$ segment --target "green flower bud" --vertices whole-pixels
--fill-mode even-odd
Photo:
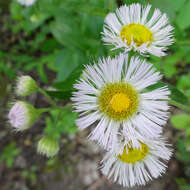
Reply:
[[[37,149],[38,153],[43,154],[41,155],[46,155],[48,157],[52,157],[56,155],[58,153],[59,149],[59,144],[57,139],[51,136],[44,136],[38,143]]]
[[[17,95],[20,96],[28,96],[37,91],[38,89],[38,87],[34,79],[29,76],[20,76],[22,77],[18,77],[16,86],[16,90],[15,90]]]
[[[41,112],[37,109],[33,107],[33,105],[27,103],[22,101],[17,101],[12,107],[9,112],[8,117],[10,124],[14,127],[19,131],[25,130],[26,129],[30,127],[38,118]]]

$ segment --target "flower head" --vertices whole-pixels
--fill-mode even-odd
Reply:
[[[56,138],[49,136],[45,136],[38,142],[37,151],[41,154],[46,155],[48,157],[52,157],[56,155],[58,153],[59,149],[59,144]]]
[[[168,18],[166,14],[162,14],[159,9],[155,9],[152,16],[149,17],[151,5],[146,6],[144,7],[139,4],[133,4],[128,6],[124,5],[117,9],[115,13],[110,13],[105,19],[105,23],[104,28],[102,33],[103,35],[103,41],[107,44],[113,45],[115,47],[112,49],[122,48],[126,51],[130,51],[132,49],[139,52],[143,54],[149,53],[158,56],[163,56],[165,55],[164,51],[166,50],[168,46],[172,44],[174,40],[172,32],[173,31],[173,27],[169,25]]]
[[[39,116],[40,112],[32,106],[32,105],[22,101],[17,101],[13,106],[10,111],[8,115],[8,117],[10,124],[14,127],[19,131],[25,130],[26,129],[30,127],[36,120]]]
[[[30,6],[34,4],[36,0],[17,0],[19,4],[20,3],[22,5],[26,6]]]
[[[107,59],[99,60],[98,65],[87,66],[80,80],[74,86],[77,90],[73,95],[72,99],[76,111],[80,113],[79,118],[76,122],[81,130],[91,126],[93,123],[94,128],[89,137],[96,141],[106,149],[112,149],[117,143],[118,139],[118,135],[123,135],[127,136],[128,140],[132,142],[133,146],[139,147],[139,143],[135,139],[138,137],[141,141],[141,136],[152,137],[159,137],[162,130],[162,125],[165,125],[168,117],[168,104],[167,100],[170,93],[167,87],[163,87],[152,90],[146,88],[158,82],[161,78],[159,72],[156,72],[152,65],[145,62],[137,57],[132,57],[130,61],[128,61],[128,56],[121,54],[112,60],[109,56]]]
[[[161,174],[165,172],[166,168],[165,162],[169,160],[172,154],[171,149],[167,148],[168,144],[166,144],[164,140],[159,138],[160,139],[150,139],[143,143],[139,141],[141,145],[139,148],[135,148],[129,145],[121,144],[122,151],[120,154],[111,152],[106,153],[105,157],[102,161],[102,170],[103,174],[107,176],[108,178],[112,178],[114,182],[117,182],[125,187],[131,187],[137,185],[144,185],[153,178],[158,178]]]
[[[16,94],[19,96],[26,96],[30,95],[38,90],[38,87],[34,79],[29,76],[20,76],[22,77],[18,77],[15,92],[16,90]]]

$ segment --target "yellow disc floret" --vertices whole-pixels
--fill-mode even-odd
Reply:
[[[112,109],[116,112],[121,112],[127,109],[130,105],[130,99],[126,94],[122,93],[118,93],[113,96],[111,102],[110,100],[110,105]]]
[[[98,102],[100,110],[103,112],[112,119],[117,121],[119,120],[123,120],[127,119],[137,112],[138,106],[139,101],[137,92],[136,91],[131,85],[123,82],[119,82],[121,83],[116,83],[108,84],[103,88],[99,97]]]
[[[127,45],[131,45],[131,39],[133,39],[133,40],[136,44],[136,46],[140,46],[145,43],[148,43],[148,47],[152,41],[153,36],[151,31],[144,26],[140,24],[130,24],[126,26],[123,26],[120,33],[121,40],[122,39],[125,43],[126,41]]]
[[[125,146],[122,154],[118,155],[118,157],[122,162],[129,163],[135,163],[144,159],[148,153],[149,152],[149,148],[146,144],[142,143],[141,142],[141,146],[140,148],[136,148],[128,147]]]

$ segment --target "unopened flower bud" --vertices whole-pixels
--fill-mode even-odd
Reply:
[[[38,87],[35,81],[32,77],[28,76],[20,76],[22,77],[18,77],[16,87],[16,94],[19,96],[26,96],[30,95],[38,90]]]
[[[38,153],[43,154],[41,155],[46,155],[48,157],[52,157],[56,155],[58,153],[59,149],[59,144],[57,139],[51,136],[44,136],[38,143],[37,149]]]
[[[25,130],[26,129],[30,127],[38,118],[40,114],[40,111],[39,111],[30,104],[27,103],[22,101],[17,101],[10,110],[8,117],[10,124],[14,127],[19,131]]]

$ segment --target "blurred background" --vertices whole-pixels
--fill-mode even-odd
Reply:
[[[152,56],[148,58],[164,76],[164,81],[169,83],[176,87],[185,94],[188,100],[184,99],[180,100],[187,104],[190,98],[190,0],[85,0],[37,0],[33,6],[27,7],[22,6],[15,0],[0,0],[0,190],[50,190],[54,189],[59,190],[119,190],[128,189],[112,183],[102,176],[99,170],[100,161],[104,152],[95,144],[86,139],[88,131],[78,132],[75,124],[76,114],[67,109],[60,120],[56,131],[60,137],[60,149],[59,153],[56,157],[49,159],[36,153],[36,147],[38,140],[42,137],[44,133],[51,133],[52,120],[56,116],[56,112],[47,114],[39,120],[27,131],[20,133],[15,133],[7,123],[7,115],[9,108],[9,104],[16,99],[14,92],[15,79],[19,75],[31,75],[38,83],[42,87],[46,89],[51,89],[56,88],[59,92],[51,95],[56,98],[60,105],[70,104],[69,99],[73,90],[72,85],[79,77],[84,66],[89,63],[95,61],[100,57],[109,55],[113,56],[116,52],[109,51],[109,47],[104,46],[101,40],[101,34],[104,18],[108,13],[113,11],[119,6],[123,4],[130,4],[134,2],[138,2],[145,4],[150,3],[153,7],[158,8],[167,13],[171,23],[175,28],[175,35],[176,41],[169,49],[167,57],[159,58]],[[164,134],[174,146],[175,151],[173,156],[169,163],[168,171],[161,178],[156,180],[144,187],[137,187],[132,189],[137,190],[190,190],[190,118],[189,114],[171,106],[171,118],[164,130]],[[37,107],[45,107],[49,106],[48,102],[39,94],[35,94],[26,99],[31,103]]]

